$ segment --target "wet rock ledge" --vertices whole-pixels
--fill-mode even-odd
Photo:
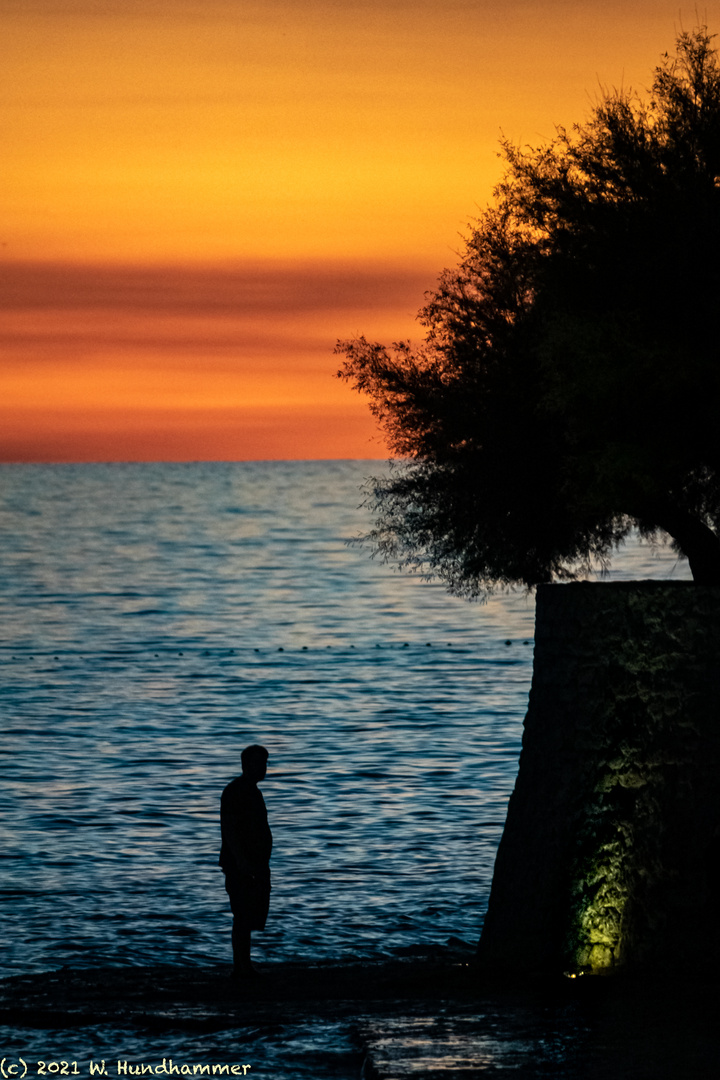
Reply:
[[[67,1028],[105,1023],[125,1027],[137,1025],[145,1029],[221,1030],[246,1021],[249,1015],[301,1012],[337,1017],[357,1015],[358,1011],[386,1011],[415,1004],[474,997],[478,981],[468,962],[453,957],[442,960],[403,960],[343,965],[331,963],[280,963],[261,966],[257,978],[234,981],[227,966],[185,969],[169,966],[85,970],[65,969],[45,974],[11,977],[0,982],[0,1023],[36,1028]]]
[[[545,1077],[555,1080],[667,1080],[717,1078],[719,1054],[716,1033],[716,989],[712,980],[639,980],[619,975],[568,979],[562,975],[515,979],[484,976],[464,960],[450,956],[354,964],[270,964],[256,980],[235,983],[226,967],[183,969],[168,967],[71,970],[8,978],[0,983],[0,1026],[21,1031],[81,1033],[83,1028],[134,1029],[143,1040],[172,1050],[183,1037],[233,1031],[270,1032],[276,1040],[287,1030],[306,1032],[303,1044],[312,1054],[312,1073],[288,1061],[289,1071],[256,1067],[257,1080],[288,1080],[312,1075],[313,1080],[476,1080],[511,1075],[521,1080]],[[329,1034],[353,1051],[340,1062]]]

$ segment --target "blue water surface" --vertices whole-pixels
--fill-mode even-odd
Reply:
[[[259,741],[270,751],[269,773],[263,787],[275,840],[271,916],[255,950],[259,960],[381,958],[456,939],[476,941],[488,899],[493,861],[514,780],[532,667],[534,598],[518,591],[477,605],[449,596],[442,586],[396,572],[348,541],[370,526],[360,489],[364,477],[384,469],[377,461],[0,466],[0,657],[2,870],[0,924],[5,973],[90,965],[205,964],[229,960],[230,914],[218,865],[220,790],[240,769],[240,750]],[[614,577],[688,577],[674,554],[633,541],[615,559]]]

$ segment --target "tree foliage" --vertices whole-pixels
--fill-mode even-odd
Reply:
[[[558,131],[551,144],[531,149],[502,144],[507,167],[494,199],[470,232],[458,267],[444,271],[419,316],[427,332],[423,347],[401,342],[388,347],[361,339],[337,343],[346,360],[340,374],[367,396],[398,460],[388,478],[371,482],[376,524],[370,539],[385,557],[438,574],[454,591],[477,596],[498,585],[568,578],[594,561],[604,561],[634,524],[647,536],[664,529],[688,558],[696,581],[720,582],[720,368],[718,361],[718,303],[720,295],[720,65],[706,27],[678,35],[675,54],[662,57],[647,100],[626,92],[605,92],[586,123]]]

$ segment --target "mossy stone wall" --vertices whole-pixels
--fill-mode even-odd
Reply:
[[[534,670],[518,776],[496,862],[489,906],[478,955],[482,965],[512,970],[543,969],[608,972],[621,967],[693,968],[718,964],[720,952],[720,587],[683,582],[622,582],[540,586],[537,597]]]

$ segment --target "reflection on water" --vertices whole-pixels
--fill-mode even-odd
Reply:
[[[378,957],[418,944],[477,938],[488,894],[493,860],[514,778],[532,665],[533,601],[522,594],[504,595],[481,607],[449,597],[441,587],[393,572],[345,541],[368,527],[358,485],[376,463],[291,463],[4,467],[0,471],[2,666],[2,938],[9,945],[5,970],[43,970],[65,964],[213,963],[228,958],[230,916],[217,863],[219,793],[238,768],[241,747],[257,740],[270,748],[270,772],[263,786],[275,839],[271,917],[259,941],[267,959]],[[673,556],[633,544],[617,561],[618,576],[687,576]]]

